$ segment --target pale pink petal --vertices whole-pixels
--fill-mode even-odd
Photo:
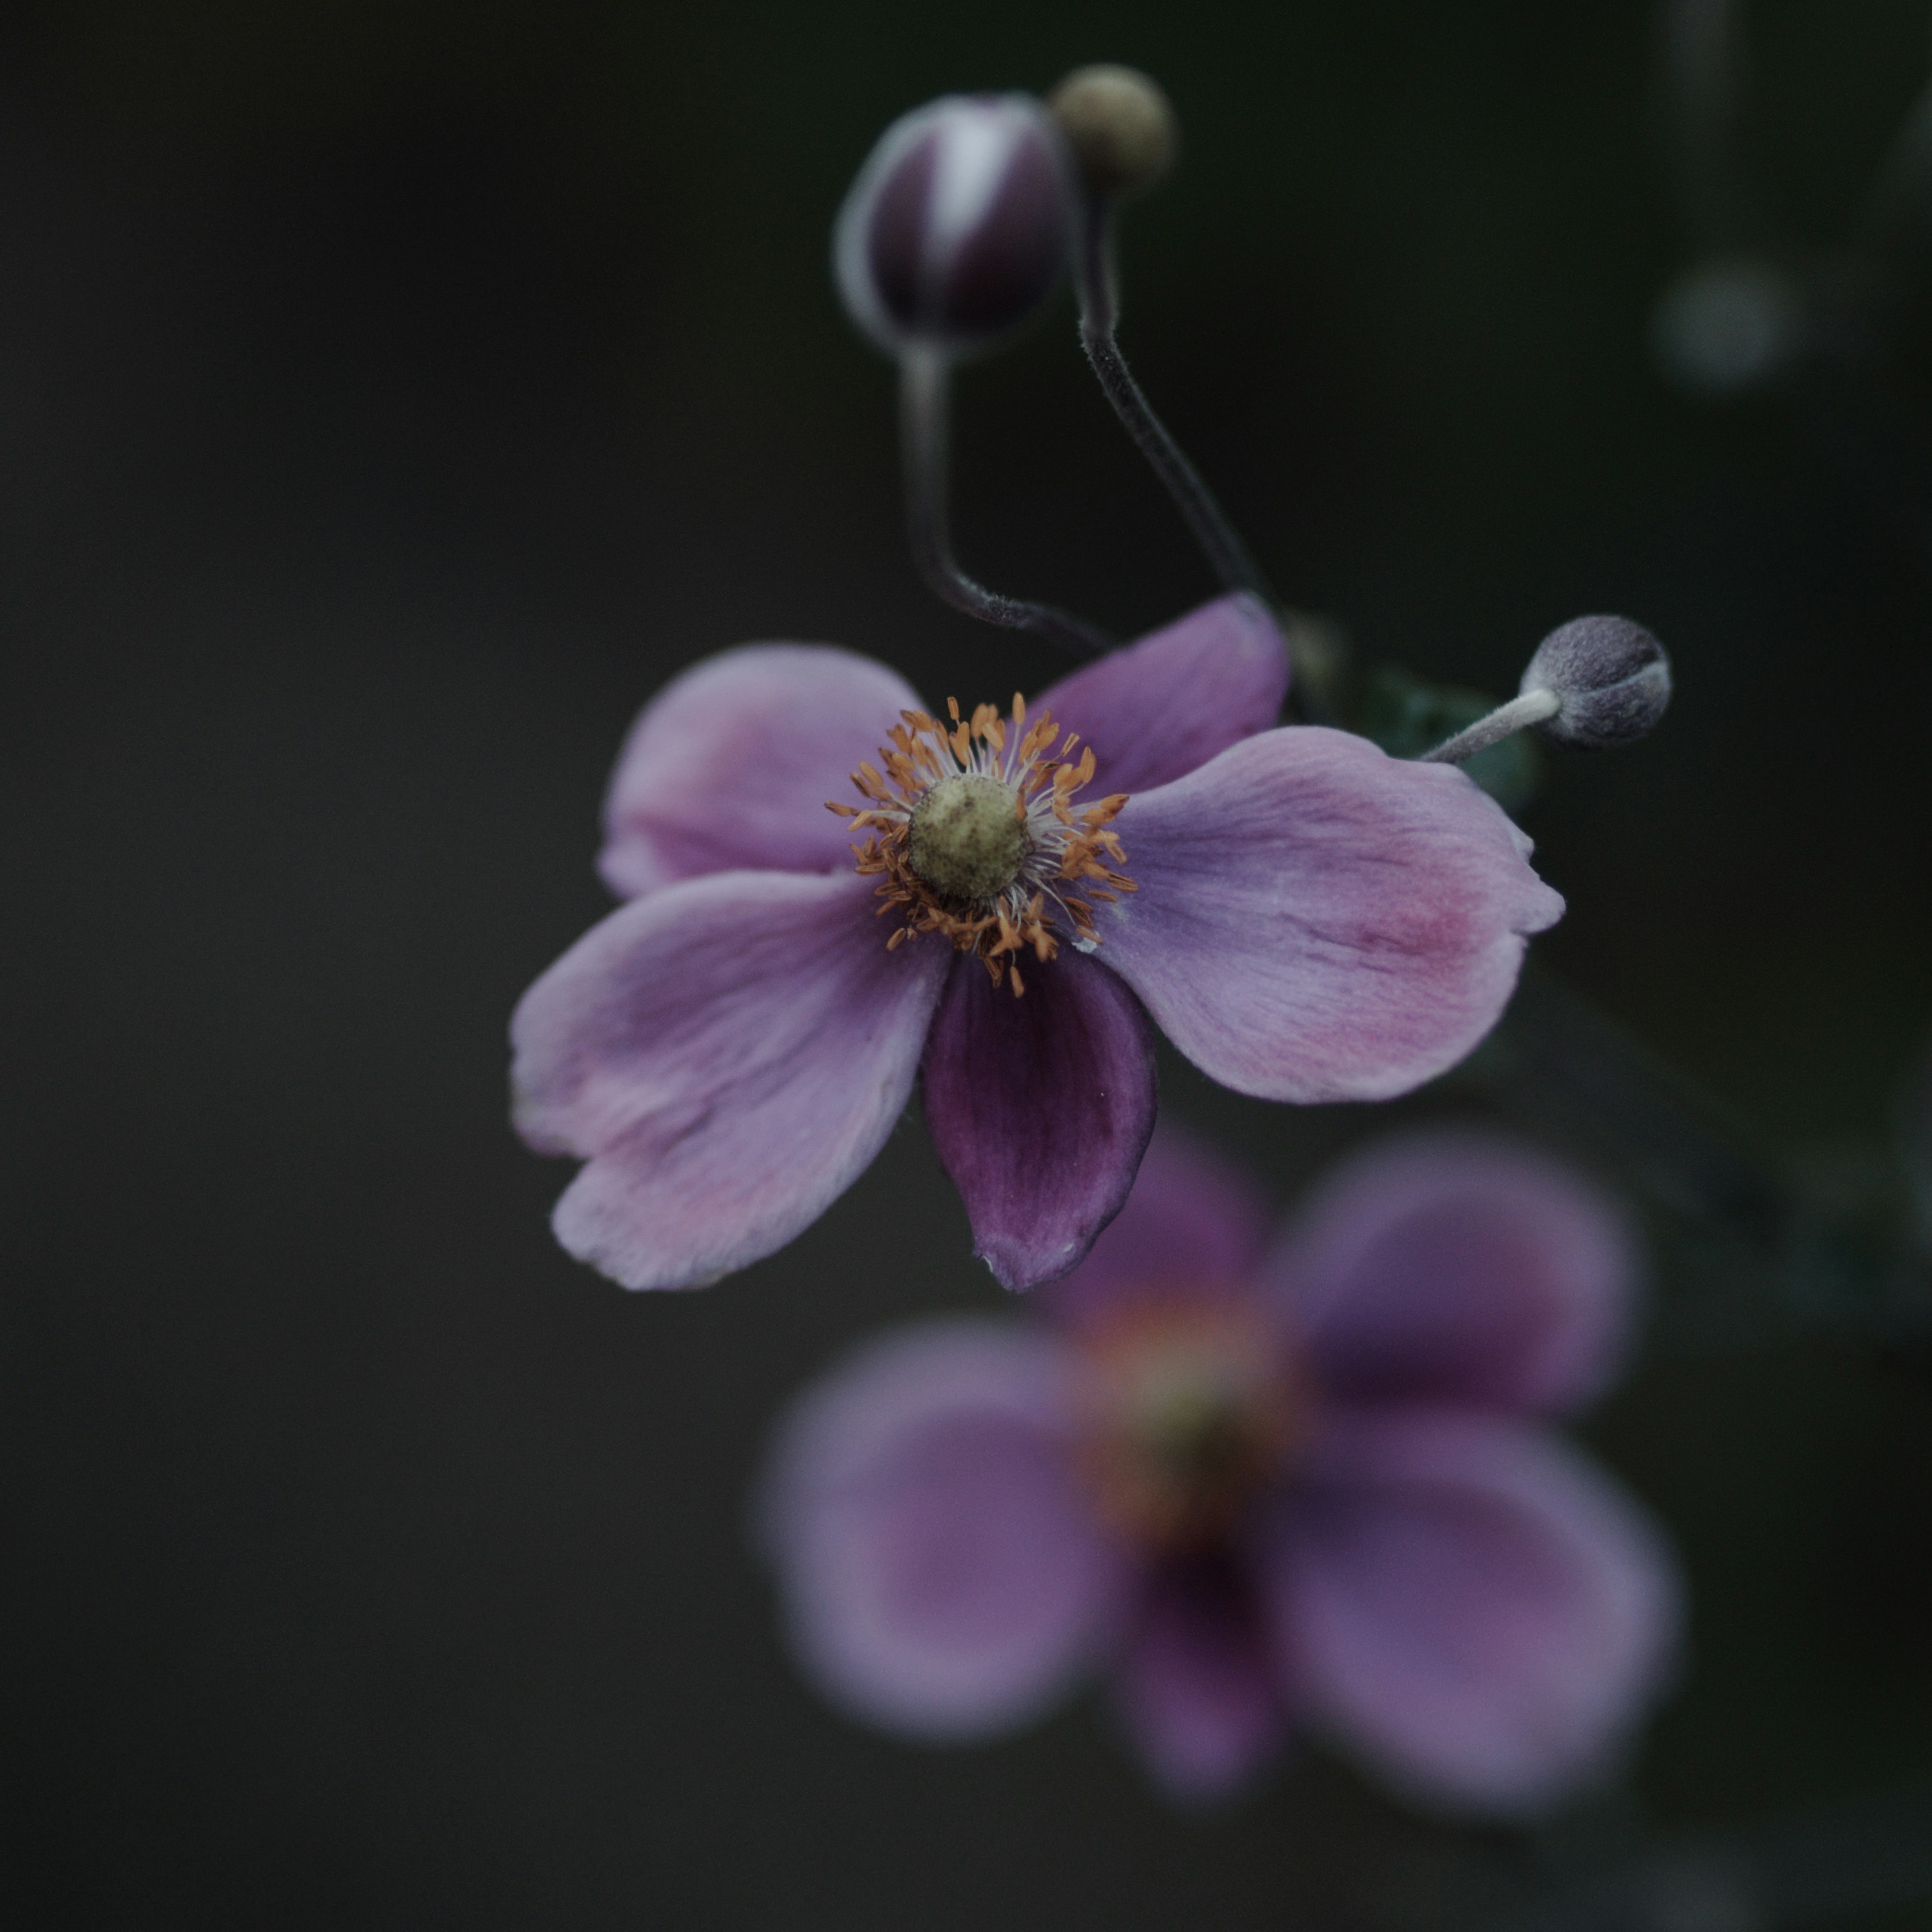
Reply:
[[[624,906],[589,932],[526,993],[512,1021],[517,1124],[532,1146],[590,1162],[558,1204],[554,1227],[564,1246],[630,1288],[700,1286],[772,1252],[809,1226],[872,1160],[905,1106],[946,966],[945,955],[911,946],[889,954],[868,880],[740,872],[687,881]]]
[[[1271,731],[1238,743],[1189,777],[1134,797],[1116,823],[1138,892],[1100,911],[1101,958],[1128,982],[1177,1047],[1224,1085],[1264,1098],[1304,1102],[1386,1098],[1410,1090],[1460,1060],[1495,1023],[1515,986],[1527,935],[1554,922],[1563,904],[1527,865],[1529,842],[1474,782],[1450,766],[1391,760],[1365,738],[1304,726]]]
[[[1573,1406],[1602,1387],[1616,1368],[1634,1313],[1641,1269],[1633,1229],[1620,1204],[1564,1166],[1521,1143],[1471,1130],[1436,1130],[1384,1139],[1340,1166],[1304,1204],[1270,1267],[1270,1278],[1292,1310],[1317,1378],[1328,1390],[1355,1400],[1427,1397],[1544,1412]]]
[[[1155,1778],[1170,1795],[1184,1802],[1204,1802],[1227,1796],[1279,1749],[1287,1728],[1276,1664],[1252,1582],[1231,1558],[1169,1560],[1149,1575],[1118,1670],[1118,1694],[1124,1716]]]
[[[1294,1658],[1310,1712],[1346,1747],[1402,1791],[1453,1809],[1512,1816],[1544,1811],[1608,1768],[1668,1675],[1681,1620],[1677,1570],[1646,1513],[1601,1470],[1550,1434],[1520,1422],[1418,1408],[1331,1414],[1262,1558],[1283,1645]]]
[[[1230,1287],[1244,1289],[1252,1280],[1264,1252],[1268,1218],[1265,1203],[1252,1180],[1231,1160],[1166,1120],[1156,1129],[1125,1206],[1098,1238],[1084,1262],[1047,1291],[1042,1305],[1052,1318],[1074,1325],[1105,1319],[1124,1300],[1152,1291],[1169,1297],[1191,1289],[1224,1295]]]
[[[1014,1324],[958,1321],[928,1323],[878,1340],[804,1394],[776,1435],[759,1504],[760,1540],[778,1574],[793,1645],[804,1670],[826,1696],[854,1714],[904,1734],[937,1740],[978,1737],[1019,1726],[1043,1711],[1091,1664],[1118,1618],[1125,1580],[1120,1558],[1100,1536],[1083,1504],[1073,1467],[1066,1360],[1052,1338]]]
[[[1094,746],[1098,768],[1089,796],[1150,790],[1191,772],[1236,741],[1276,724],[1288,683],[1286,646],[1272,619],[1257,599],[1243,594],[1226,596],[1198,608],[1167,627],[1078,669],[1040,694],[1034,705]]]
[[[976,1250],[1005,1287],[1022,1289],[1061,1274],[1077,1262],[1127,1196],[1155,1120],[1155,1076],[1151,1030],[1135,998],[1114,976],[1070,950],[1046,964],[1025,962],[1024,995],[994,986],[977,958],[958,956],[928,1039],[921,1081],[926,1118],[942,1162],[960,1191],[973,1226]]]
[[[826,809],[829,801],[860,804],[850,776],[862,760],[875,762],[886,733],[920,700],[894,671],[866,658],[835,647],[776,643],[742,646],[700,660],[668,685],[639,716],[621,752],[604,803],[605,843],[597,862],[605,880],[620,896],[635,896],[683,878],[740,868],[821,872],[850,870],[853,836],[847,820]]]

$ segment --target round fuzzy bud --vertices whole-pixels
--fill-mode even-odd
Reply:
[[[886,131],[862,166],[834,226],[834,276],[849,314],[866,334],[890,353],[926,348],[955,352],[982,346],[1031,318],[1049,297],[1069,258],[1072,191],[1061,141],[1042,106],[1029,95],[948,96],[906,115]]]
[[[1064,79],[1048,96],[1048,108],[1066,139],[1083,179],[1092,192],[1104,196],[1138,191],[1154,184],[1172,164],[1178,145],[1178,121],[1164,92],[1149,76],[1124,65],[1099,64],[1079,68]]]
[[[1634,622],[1615,616],[1589,616],[1570,621],[1546,637],[1534,655],[1519,687],[1523,696],[1546,692],[1558,701],[1558,709],[1540,726],[1546,734],[1567,745],[1590,748],[1607,748],[1640,739],[1657,724],[1670,700],[1672,684],[1667,656],[1654,636]]]

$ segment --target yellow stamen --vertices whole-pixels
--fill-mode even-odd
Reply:
[[[1118,1532],[1142,1545],[1168,1552],[1208,1547],[1230,1533],[1259,1487],[1280,1476],[1310,1430],[1310,1395],[1282,1341],[1246,1298],[1176,1284],[1151,1286],[1078,1340],[1083,1421],[1078,1464],[1099,1510]]]
[[[1042,713],[1030,722],[1023,694],[1015,693],[1009,723],[992,704],[979,704],[965,717],[956,698],[947,700],[946,724],[917,709],[903,711],[874,764],[863,760],[852,776],[864,805],[832,803],[830,808],[869,838],[853,848],[857,873],[878,878],[879,911],[899,916],[888,949],[930,931],[982,958],[994,985],[1024,992],[1017,956],[1028,950],[1042,965],[1058,953],[1053,909],[1064,912],[1080,950],[1101,943],[1089,900],[1108,904],[1136,886],[1120,870],[1126,856],[1118,835],[1106,829],[1129,800],[1120,793],[1076,809],[1074,801],[1097,771],[1096,752]],[[997,830],[1006,820],[986,808],[1003,794],[1011,799],[1011,834]],[[1079,881],[1087,899],[1065,898],[1058,888]]]

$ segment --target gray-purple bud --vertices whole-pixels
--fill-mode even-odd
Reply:
[[[1027,94],[946,96],[904,116],[886,130],[863,166],[838,214],[833,234],[834,275],[848,310],[863,332],[890,353],[926,348],[956,352],[983,346],[1031,318],[1046,303],[1069,260],[1074,196],[1063,140],[1040,102]]]
[[[1670,663],[1663,647],[1648,631],[1627,619],[1611,616],[1588,616],[1570,621],[1546,636],[1533,656],[1519,687],[1523,696],[1546,692],[1558,701],[1558,709],[1540,724],[1544,733],[1565,744],[1592,749],[1631,742],[1648,734],[1660,719],[1672,694]]]

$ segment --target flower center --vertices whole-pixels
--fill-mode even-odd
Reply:
[[[1201,1550],[1225,1538],[1256,1491],[1282,1474],[1286,1461],[1306,1432],[1309,1407],[1278,1336],[1246,1304],[1191,1293],[1148,1296],[1082,1340],[1087,1376],[1079,1464],[1101,1516],[1127,1540],[1160,1551]]]
[[[960,902],[997,898],[1018,880],[1030,848],[1024,806],[1014,788],[992,777],[962,775],[942,779],[924,794],[913,809],[909,821],[908,861],[911,871],[936,893]]]
[[[1058,954],[1057,915],[1064,919],[1076,950],[1090,952],[1100,944],[1092,908],[1136,889],[1120,867],[1126,854],[1111,825],[1128,800],[1120,793],[1077,808],[1075,802],[1097,769],[1091,746],[1073,758],[1078,735],[1064,734],[1046,713],[1028,724],[1024,699],[1016,694],[1010,719],[983,704],[963,720],[957,700],[948,700],[949,725],[918,711],[905,711],[879,754],[882,770],[866,762],[852,776],[865,806],[831,802],[828,808],[873,836],[853,849],[860,875],[879,875],[878,896],[902,917],[886,942],[890,949],[931,931],[982,959],[995,985],[1010,982],[1016,995],[1024,991],[1017,956],[1027,950],[1042,964]]]

